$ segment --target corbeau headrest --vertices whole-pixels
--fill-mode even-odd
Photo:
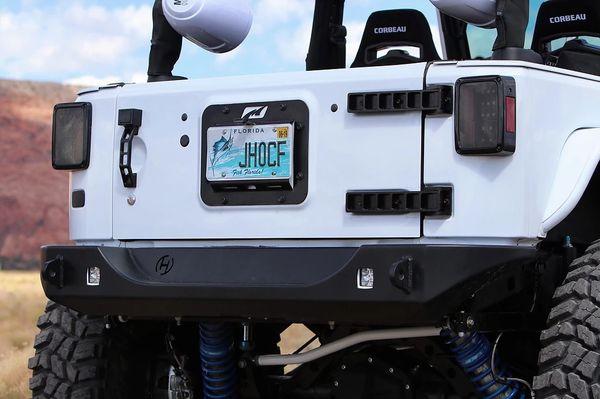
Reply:
[[[358,53],[351,68],[362,67],[405,64],[441,60],[437,52],[429,24],[426,18],[420,11],[409,9],[401,10],[391,10],[375,12],[369,17]],[[378,58],[377,52],[388,48],[403,46],[420,48],[420,57],[412,56],[403,51],[392,50],[386,55]]]
[[[600,0],[551,0],[542,4],[539,11],[532,45],[532,49],[540,53],[546,52],[546,44],[554,40],[566,37],[579,36],[585,36],[600,37]]]

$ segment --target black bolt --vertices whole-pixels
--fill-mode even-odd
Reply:
[[[188,116],[185,112],[183,115],[182,113],[181,120],[183,121],[187,121],[188,117]]]
[[[299,123],[296,123],[295,127],[297,131],[300,131],[304,129],[304,125],[302,123],[298,122]]]
[[[222,199],[222,203],[223,205],[227,205],[229,202],[229,201],[228,197],[223,197]]]
[[[299,181],[303,180],[304,178],[304,174],[302,172],[298,172],[296,175],[296,179]]]
[[[336,112],[337,112],[339,108],[337,104],[333,104],[331,107],[331,111],[335,113]]]
[[[285,203],[287,199],[286,198],[285,196],[282,196],[278,198],[278,202],[281,204]]]
[[[185,148],[186,147],[189,145],[190,141],[190,139],[188,135],[182,135],[180,139],[180,145]]]
[[[280,106],[280,110],[283,112],[285,112],[287,109],[287,105],[285,104],[281,104]]]
[[[230,113],[230,108],[228,107],[224,107],[222,111],[224,115],[225,114],[226,115]]]

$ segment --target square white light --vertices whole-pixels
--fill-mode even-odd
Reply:
[[[99,267],[89,267],[87,271],[87,285],[90,286],[99,286],[100,284],[100,278],[101,276]]]
[[[374,289],[374,270],[371,268],[362,268],[358,270],[357,281],[357,285],[359,289]]]

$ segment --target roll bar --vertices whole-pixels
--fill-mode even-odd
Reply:
[[[346,67],[346,40],[347,32],[343,24],[345,0],[315,0],[315,7],[310,45],[306,60],[306,70],[342,69]],[[180,55],[182,38],[169,24],[162,11],[162,0],[155,0],[153,15],[153,32],[148,73],[150,81],[182,79],[171,74]],[[514,52],[523,49],[529,14],[529,0],[497,0],[498,12],[497,23],[498,37],[494,45],[495,57],[512,59],[521,57],[521,52]],[[449,16],[441,15],[441,26],[449,58],[458,59],[468,58],[468,44],[466,40],[466,24]]]

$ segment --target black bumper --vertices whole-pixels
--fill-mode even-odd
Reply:
[[[521,270],[524,263],[535,262],[536,248],[508,247],[482,247],[410,245],[381,246],[355,248],[279,248],[257,247],[165,248],[131,249],[107,247],[46,247],[42,249],[42,282],[46,294],[51,300],[85,313],[97,315],[120,315],[137,318],[165,318],[176,317],[246,319],[281,321],[324,322],[331,321],[364,324],[427,324],[439,322],[444,315],[455,311],[476,292],[491,281]],[[357,272],[362,268],[374,269],[374,288],[366,290],[357,288]],[[87,273],[89,267],[99,267],[101,275],[100,286],[88,286]]]

